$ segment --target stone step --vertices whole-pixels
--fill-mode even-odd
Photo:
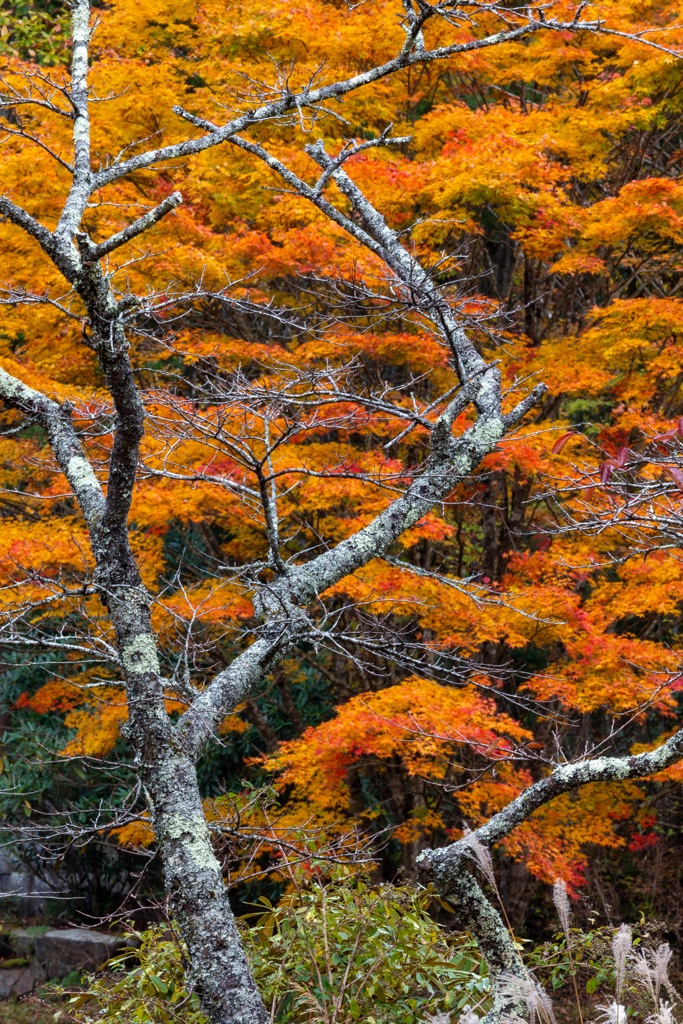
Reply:
[[[0,960],[0,998],[6,998],[10,995],[20,996],[32,991],[34,987],[50,979],[61,979],[76,969],[85,973],[94,971],[118,952],[126,948],[135,948],[137,941],[120,935],[81,928],[53,929],[41,926],[22,929],[15,929],[0,935],[0,942],[11,950],[14,958],[30,959],[30,966],[15,966],[10,959],[5,970]]]

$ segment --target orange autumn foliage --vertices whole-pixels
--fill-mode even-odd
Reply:
[[[290,821],[386,827],[403,846],[456,835],[463,819],[480,824],[548,767],[505,758],[530,740],[550,742],[552,720],[565,723],[569,757],[577,754],[579,724],[598,742],[634,708],[627,744],[641,750],[647,730],[666,734],[677,712],[683,577],[678,546],[630,560],[631,537],[620,530],[548,532],[548,522],[606,505],[599,468],[624,445],[642,451],[648,438],[672,428],[681,414],[683,300],[677,295],[683,222],[680,67],[668,53],[632,40],[548,32],[387,79],[346,98],[341,122],[330,115],[316,129],[334,149],[349,135],[373,138],[390,122],[411,143],[351,159],[348,171],[424,260],[435,266],[445,249],[456,254],[436,272],[464,284],[463,314],[487,310],[489,330],[472,328],[478,345],[497,355],[512,407],[521,379],[543,379],[551,392],[536,422],[525,424],[487,459],[477,480],[460,482],[451,496],[403,535],[392,562],[376,560],[320,597],[330,613],[389,616],[434,658],[469,658],[474,684],[452,689],[415,674],[393,679],[392,656],[373,652],[373,678],[322,653],[310,670],[331,694],[309,729],[285,720],[269,758]],[[207,365],[217,377],[239,369],[254,387],[303,394],[292,370],[339,369],[352,361],[361,392],[380,378],[394,404],[407,409],[457,384],[446,353],[421,323],[399,315],[385,293],[371,314],[301,332],[277,328],[266,317],[269,301],[293,311],[335,307],[335,287],[385,287],[379,262],[238,148],[216,147],[187,163],[178,161],[109,186],[84,219],[94,240],[122,229],[141,205],[156,204],[179,187],[185,201],[171,216],[112,256],[110,272],[118,287],[170,296],[132,341],[149,418],[131,514],[132,545],[146,586],[156,597],[152,621],[163,652],[188,628],[201,636],[201,651],[189,671],[197,688],[250,640],[254,611],[249,573],[226,579],[221,566],[242,567],[267,557],[267,527],[243,488],[256,487],[243,451],[259,452],[261,424],[235,403],[181,401],[175,393]],[[222,3],[211,0],[114,0],[102,10],[92,63],[99,96],[93,127],[94,151],[118,152],[142,137],[185,138],[194,130],[171,111],[178,102],[200,117],[216,118],[216,100],[243,79],[272,76],[273,62],[294,62],[293,81],[300,85],[323,64],[329,81],[387,59],[401,43],[394,3],[382,0],[355,8],[323,0]],[[315,545],[334,545],[371,520],[409,480],[427,450],[422,427],[393,446],[406,421],[326,387],[328,423],[275,421],[268,426],[284,438],[271,466],[278,476],[280,526],[288,557],[298,562]],[[19,586],[50,606],[40,620],[77,618],[99,654],[112,642],[94,593],[78,591],[91,568],[83,522],[39,432],[18,432],[16,414],[5,414],[7,435],[0,440],[0,481],[7,494],[0,540],[0,612],[10,618]],[[0,305],[0,365],[72,405],[88,454],[97,462],[112,448],[112,412],[74,300],[68,316],[58,304]],[[646,787],[595,787],[547,806],[505,840],[502,849],[540,877],[579,885],[587,846],[622,847]],[[128,710],[108,666],[83,688],[76,664],[15,703],[17,710],[61,714],[72,733],[63,752],[104,757],[119,741]],[[27,210],[53,226],[69,177],[45,152],[11,136],[5,143],[0,191],[17,193]],[[0,224],[0,279],[39,295],[60,296],[61,282],[34,242],[7,221]],[[624,33],[677,23],[677,5],[664,0],[606,0],[594,10]],[[252,304],[249,314],[232,320],[216,304],[186,303],[180,320],[171,304],[176,281],[199,281],[214,293],[234,281],[231,294]],[[311,179],[301,126],[272,123],[259,130],[272,151]],[[183,669],[168,654],[168,712],[181,710]],[[47,145],[66,146],[68,126],[48,116],[40,125]],[[365,775],[373,796],[352,797],[353,772]],[[149,838],[143,823],[117,835],[133,845]],[[223,729],[245,739],[247,720],[230,715]],[[666,29],[656,37],[665,46],[682,45],[681,29]],[[477,26],[461,25],[462,38],[491,29],[485,14]],[[253,763],[258,741],[239,753],[242,770]],[[3,54],[8,81],[19,71],[19,58]],[[554,441],[573,429],[572,440],[553,454]],[[456,778],[463,786],[451,801],[442,797]],[[412,795],[400,808],[391,787]],[[477,781],[487,756],[494,771]],[[509,663],[513,683],[499,685]]]

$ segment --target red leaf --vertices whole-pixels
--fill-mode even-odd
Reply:
[[[678,421],[677,431],[680,437],[683,438],[683,417],[681,417]]]
[[[681,491],[683,491],[683,473],[679,469],[671,467],[665,467],[664,471],[674,482]]]
[[[636,834],[630,842],[628,847],[630,851],[637,852],[657,844],[659,840],[656,834],[652,833],[650,834]]]
[[[619,468],[623,468],[627,462],[630,452],[630,448],[623,446],[619,448],[616,460],[616,462]]]
[[[611,477],[613,470],[618,464],[612,459],[608,459],[602,466],[600,472],[600,480],[602,484],[607,484]]]
[[[575,431],[569,431],[563,435],[556,441],[551,450],[552,454],[556,454],[560,453],[566,444],[569,439],[578,433]]]

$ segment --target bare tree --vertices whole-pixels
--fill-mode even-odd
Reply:
[[[370,143],[349,142],[338,155],[328,154],[320,140],[305,148],[320,173],[311,185],[242,132],[270,120],[310,115],[312,127],[327,103],[403,69],[524,38],[540,31],[607,32],[603,22],[583,19],[584,3],[569,22],[549,18],[544,6],[511,8],[506,5],[410,2],[400,5],[406,42],[393,60],[343,81],[291,91],[286,83],[254,91],[242,110],[224,125],[212,124],[176,106],[175,112],[200,131],[194,138],[93,166],[89,137],[88,54],[91,30],[89,0],[73,0],[73,55],[69,85],[29,80],[24,94],[12,86],[2,100],[15,107],[24,104],[73,122],[73,161],[56,156],[73,179],[56,228],[49,230],[7,197],[0,198],[0,213],[37,241],[84,306],[90,345],[98,358],[115,413],[114,442],[105,467],[94,466],[72,422],[73,409],[0,369],[0,398],[44,429],[57,464],[69,484],[87,524],[96,570],[88,585],[101,597],[115,631],[115,648],[74,640],[71,645],[117,663],[125,687],[129,710],[128,734],[159,848],[168,896],[191,957],[192,979],[212,1024],[265,1024],[268,1017],[245,958],[200,798],[195,763],[227,713],[249,699],[263,678],[303,639],[319,638],[323,629],[311,613],[323,592],[377,557],[388,556],[395,541],[466,478],[540,399],[546,389],[540,384],[506,412],[499,370],[478,353],[452,296],[439,287],[344,170],[345,161],[369,146],[395,143],[388,133]],[[222,144],[236,145],[267,165],[291,188],[380,259],[395,300],[413,309],[447,347],[461,386],[411,413],[379,393],[353,397],[430,432],[430,455],[407,487],[389,480],[397,494],[373,521],[336,546],[296,560],[284,559],[278,521],[278,479],[269,459],[282,438],[268,435],[271,417],[265,400],[258,416],[263,444],[256,456],[249,425],[231,445],[253,475],[254,487],[224,477],[218,482],[250,501],[267,526],[269,557],[248,578],[259,620],[252,641],[201,690],[186,689],[188,708],[174,723],[165,710],[166,689],[151,621],[152,598],[143,585],[130,543],[128,519],[145,429],[145,411],[129,350],[128,334],[140,313],[154,311],[154,298],[117,293],[102,259],[147,230],[183,201],[177,191],[113,237],[94,243],[81,224],[91,197],[126,176]],[[464,862],[473,851],[486,866],[484,851],[555,795],[591,781],[633,778],[659,771],[683,756],[683,733],[678,733],[655,752],[628,758],[598,758],[556,768],[476,833],[451,846],[423,854],[422,861],[479,943],[494,976],[495,1017],[514,1001],[501,977],[525,973],[510,937]],[[455,26],[481,12],[500,17],[502,30],[488,37],[427,50],[422,36],[425,25],[438,18]],[[344,394],[344,380],[311,381],[307,409],[318,410],[333,393]],[[454,420],[469,406],[476,413],[472,427],[455,434]],[[301,388],[284,383],[279,405],[301,401]],[[208,438],[206,419],[192,412],[186,429]],[[28,643],[17,631],[20,614],[7,624],[7,642]],[[245,406],[255,397],[246,382],[235,379]],[[189,480],[191,473],[168,462],[163,472]],[[29,302],[41,299],[14,290],[8,300]],[[328,197],[333,183],[344,198],[344,208]],[[31,139],[20,126],[10,131]]]

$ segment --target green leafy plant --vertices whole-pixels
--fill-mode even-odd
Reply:
[[[45,65],[53,65],[65,60],[68,56],[67,46],[69,34],[68,17],[68,6],[61,0],[17,0],[12,4],[6,6],[0,13],[0,55],[11,55]]]
[[[466,936],[450,936],[430,916],[428,910],[434,898],[432,890],[386,885],[372,886],[365,879],[346,879],[297,887],[277,908],[262,897],[253,926],[244,928],[244,938],[254,974],[273,1019],[277,1024],[349,1024],[358,1020],[373,1024],[417,1024],[428,1012],[441,1013],[461,1010],[467,1005],[488,1006],[490,981],[473,941]],[[109,961],[104,972],[88,980],[85,990],[72,995],[56,1020],[93,1024],[166,1024],[182,1020],[184,1024],[207,1024],[196,995],[185,988],[186,952],[172,929],[157,925],[145,931],[129,933],[140,941],[139,949],[123,952]]]
[[[274,1024],[415,1024],[428,1020],[480,1019],[491,1007],[489,975],[475,944],[467,934],[450,934],[429,915],[436,898],[431,888],[371,884],[367,878],[342,874],[330,881],[311,880],[290,872],[291,890],[276,907],[262,896],[255,911],[240,923],[252,970]],[[630,927],[593,929],[587,932],[569,927],[549,942],[528,951],[524,957],[530,983],[520,982],[522,999],[539,983],[556,993],[573,978],[590,997],[601,988],[608,1003],[594,1007],[594,1024],[626,1024],[627,1015],[651,1024],[676,1024],[671,1005],[664,1000],[664,990],[675,1003],[678,999],[666,973],[671,951],[643,926],[635,937]],[[70,997],[54,1019],[61,1024],[208,1024],[196,994],[187,987],[188,954],[173,926],[157,925],[143,931],[129,930],[129,936],[138,940],[139,948],[120,952],[96,975],[85,980],[82,991],[67,993]]]
[[[602,984],[614,984],[614,960],[609,954],[609,939],[612,929],[604,928],[584,932],[573,927],[569,932],[569,947],[565,933],[560,933],[551,940],[539,946],[530,952],[525,959],[529,967],[554,993],[570,982],[573,966],[586,991],[591,996]]]
[[[86,979],[83,991],[72,994],[65,1004],[55,1015],[55,1021],[73,1021],[85,1024],[133,1024],[168,1024],[179,1020],[186,1024],[206,1024],[206,1016],[200,1011],[198,995],[187,991],[185,973],[187,964],[184,950],[171,929],[161,926],[155,926],[142,932],[130,929],[127,937],[137,939],[140,944],[139,948],[122,951],[107,962],[101,972]]]
[[[449,937],[427,911],[435,896],[430,890],[384,885],[375,887],[359,879],[327,886],[317,884],[297,891],[275,908],[262,898],[263,912],[247,934],[247,946],[256,979],[276,1021],[301,1023],[313,1020],[331,1024],[361,1020],[373,1024],[410,1024],[423,1019],[427,1009],[440,1012],[462,1009],[467,1004],[488,1002],[489,980],[474,942],[465,936]]]
[[[626,1016],[646,1020],[652,1024],[674,1024],[673,1007],[681,1001],[668,976],[668,965],[671,954],[668,944],[657,941],[652,925],[645,924],[636,929],[624,924],[616,931],[611,927],[596,928],[587,932],[572,928],[530,951],[525,958],[526,965],[542,984],[556,993],[568,983],[573,973],[580,983],[577,995],[581,988],[590,998],[596,994],[608,1002],[595,1008],[601,1016],[597,1020],[608,1020],[615,1024],[625,1024]],[[663,996],[666,991],[671,1001],[667,1003]]]

